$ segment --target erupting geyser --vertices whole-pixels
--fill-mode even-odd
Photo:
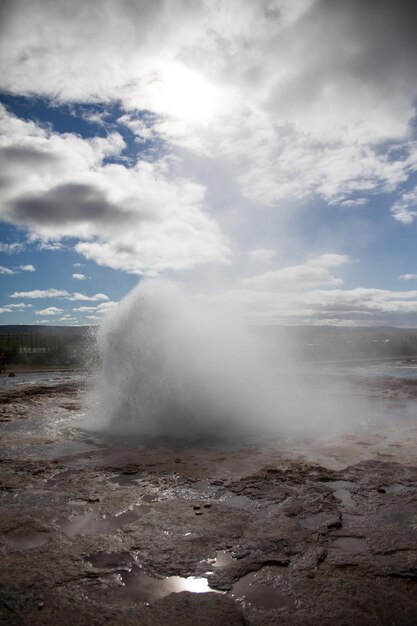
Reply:
[[[262,424],[271,428],[280,420],[280,405],[276,383],[267,367],[262,365],[262,357],[255,340],[246,329],[244,322],[231,315],[223,306],[209,311],[187,298],[180,288],[166,281],[150,280],[143,282],[118,305],[117,309],[108,316],[101,326],[98,338],[102,364],[92,395],[91,426],[125,434],[163,434],[181,436],[220,435],[237,430],[241,431]]]
[[[248,330],[245,321],[225,306],[207,307],[187,297],[179,287],[163,280],[146,280],[133,290],[102,323],[98,338],[101,361],[101,368],[90,395],[88,427],[120,434],[165,435],[180,437],[220,436],[251,431],[285,433],[297,431],[316,430],[318,422],[323,428],[323,418],[327,422],[326,429],[340,422],[340,406],[336,414],[333,401],[310,393],[307,398],[300,391],[301,387],[290,390],[288,386],[288,374],[291,363],[288,352],[280,348],[279,360],[283,368],[272,367],[268,362],[255,335]]]

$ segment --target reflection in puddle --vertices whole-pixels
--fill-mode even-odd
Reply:
[[[353,554],[357,554],[366,551],[366,541],[364,538],[356,537],[337,537],[333,542],[333,546],[340,548],[345,551]]]
[[[287,607],[291,609],[295,607],[294,601],[287,595],[276,589],[270,585],[259,582],[259,572],[254,572],[246,575],[233,585],[232,590],[232,597],[239,598],[257,607],[271,609]]]
[[[101,514],[96,511],[90,511],[82,515],[75,516],[70,519],[62,521],[59,525],[61,530],[67,537],[72,538],[78,535],[85,535],[99,533],[104,533],[116,530],[122,526],[136,521],[140,516],[150,510],[150,507],[141,505],[136,506],[129,510],[114,516],[110,515]]]
[[[334,492],[334,496],[345,506],[350,507],[352,508],[356,506],[356,504],[348,490],[343,488],[341,489],[336,489]]]
[[[113,476],[109,479],[110,482],[118,485],[119,486],[130,486],[136,483],[137,485],[137,481],[140,480],[140,476],[136,473],[121,473],[117,475]]]
[[[235,559],[231,553],[224,551],[219,551],[216,553],[216,557],[213,563],[212,562],[213,567],[224,567],[229,565],[235,562]]]
[[[327,482],[326,485],[332,489],[334,493],[335,498],[339,500],[344,506],[354,508],[352,507],[356,507],[356,503],[352,497],[349,489],[355,486],[354,482],[346,480],[340,480],[336,481]]]
[[[195,593],[220,593],[210,588],[206,578],[172,576],[162,579],[157,579],[143,573],[139,573],[136,567],[134,571],[128,572],[121,572],[120,579],[121,585],[115,588],[100,589],[90,593],[90,597],[100,599],[104,596],[116,602],[146,603],[158,600],[172,593],[178,593],[183,591],[187,591]]]
[[[49,533],[45,532],[41,532],[28,528],[18,528],[4,535],[4,541],[9,551],[22,551],[34,549],[43,546],[49,541],[50,537]]]

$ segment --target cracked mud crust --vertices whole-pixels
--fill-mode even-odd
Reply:
[[[10,625],[162,625],[333,625],[415,625],[417,613],[417,465],[414,461],[417,439],[413,422],[397,426],[395,437],[380,433],[361,433],[319,444],[301,442],[289,450],[289,444],[278,440],[174,442],[165,439],[136,441],[97,436],[81,431],[77,424],[83,393],[81,385],[64,384],[8,390],[0,400],[5,418],[1,426],[2,460],[0,464],[1,496],[0,537],[0,623]]]

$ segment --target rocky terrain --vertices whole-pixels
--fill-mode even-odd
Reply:
[[[417,419],[394,424],[391,431],[377,432],[367,430],[324,441],[292,441],[266,438],[213,441],[129,440],[84,432],[78,426],[84,387],[70,380],[51,385],[24,385],[3,389],[0,400],[1,420],[0,623],[10,625],[194,625],[372,625],[413,625],[417,618]],[[369,394],[380,393],[388,402],[415,401],[415,383],[384,380],[370,383]]]

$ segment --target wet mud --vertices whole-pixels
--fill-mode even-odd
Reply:
[[[174,441],[163,439],[137,441],[82,432],[79,426],[84,386],[69,383],[5,390],[0,398],[1,426],[0,624],[49,625],[107,624],[128,625],[318,625],[350,624],[415,625],[417,613],[417,419],[393,424],[392,432],[367,430],[320,442],[277,440]],[[381,381],[381,397],[403,398],[396,380],[390,393],[389,380]],[[407,380],[402,393],[415,403]],[[369,393],[377,391],[373,380]]]

